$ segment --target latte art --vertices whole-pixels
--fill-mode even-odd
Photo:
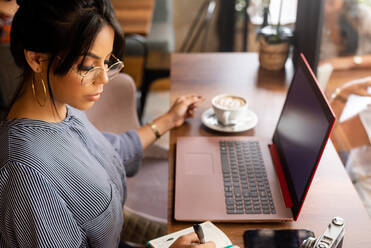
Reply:
[[[246,103],[244,99],[234,96],[223,96],[215,100],[215,104],[220,107],[226,109],[230,110],[237,109],[245,105]]]

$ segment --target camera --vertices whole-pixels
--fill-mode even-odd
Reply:
[[[344,232],[345,224],[344,219],[343,219],[339,217],[334,217],[331,221],[324,233],[318,238],[313,238],[311,237],[307,239],[301,244],[300,248],[341,248],[342,246],[344,236]]]

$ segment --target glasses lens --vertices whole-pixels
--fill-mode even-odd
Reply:
[[[101,68],[97,67],[92,69],[86,73],[82,80],[82,84],[85,85],[87,85],[92,84],[99,75],[103,70]]]
[[[110,66],[107,72],[107,76],[111,79],[116,76],[120,72],[123,67],[123,66],[122,62],[116,62],[116,63]]]
[[[102,74],[105,70],[108,78],[111,79],[117,75],[121,71],[124,66],[123,63],[112,55],[111,55],[110,59],[105,63],[104,69],[100,67],[96,67],[87,72],[86,74],[82,75],[82,85],[88,85],[93,83],[100,75],[101,72]]]

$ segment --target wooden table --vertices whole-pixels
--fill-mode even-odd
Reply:
[[[149,32],[151,27],[153,11],[154,9],[155,0],[111,0],[115,10],[116,16],[123,29],[126,34],[140,34],[146,36]]]
[[[250,109],[256,113],[259,119],[258,125],[252,130],[238,134],[242,135],[255,135],[271,138],[281,111],[289,84],[293,74],[293,66],[287,63],[285,72],[269,72],[259,69],[257,54],[247,53],[220,53],[218,54],[172,54],[171,75],[171,102],[175,100],[177,96],[191,92],[197,92],[206,98],[205,102],[199,106],[194,119],[190,120],[182,126],[171,131],[170,136],[169,177],[169,192],[168,231],[171,232],[188,227],[193,223],[178,222],[173,219],[174,161],[176,138],[180,136],[212,136],[221,134],[209,130],[201,124],[201,113],[209,108],[212,96],[225,92],[235,92],[247,98]],[[343,247],[371,247],[371,222],[331,142],[327,145],[298,220],[294,222],[255,224],[217,223],[218,227],[222,229],[230,238],[234,244],[244,247],[242,237],[245,229],[264,228],[288,228],[292,229],[301,228],[313,230],[319,236],[325,229],[332,217],[337,216],[343,217],[346,222],[346,233]]]

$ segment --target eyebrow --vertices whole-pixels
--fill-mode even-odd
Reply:
[[[86,56],[92,57],[96,59],[100,59],[100,57],[94,54],[89,52],[89,54],[88,52]]]
[[[85,55],[96,59],[102,59],[97,55],[89,52]],[[111,51],[110,56],[112,53]]]

